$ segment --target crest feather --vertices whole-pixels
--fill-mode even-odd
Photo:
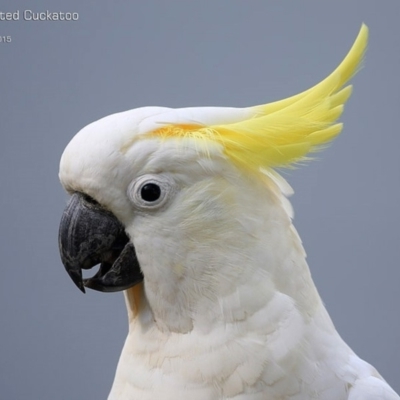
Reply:
[[[275,102],[249,108],[249,118],[233,123],[204,126],[199,124],[173,124],[165,125],[148,133],[143,136],[157,136],[163,138],[190,138],[201,141],[205,144],[210,140],[222,145],[227,156],[235,162],[246,168],[257,171],[261,168],[286,167],[305,159],[307,154],[318,150],[337,136],[342,131],[342,124],[336,122],[342,113],[344,105],[350,96],[352,89],[351,85],[343,87],[359,69],[367,46],[368,36],[368,28],[364,23],[351,49],[340,65],[325,79],[311,88],[297,95]]]

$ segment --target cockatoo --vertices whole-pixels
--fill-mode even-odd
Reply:
[[[311,277],[301,241],[292,223],[292,211],[287,196],[291,194],[290,186],[276,171],[276,167],[288,167],[307,159],[307,155],[323,147],[340,133],[342,125],[337,122],[351,93],[351,86],[346,86],[359,67],[367,45],[368,28],[364,24],[351,50],[334,72],[314,87],[290,98],[268,104],[244,108],[203,107],[174,109],[162,107],[145,107],[110,115],[83,128],[70,142],[62,155],[59,174],[62,185],[71,196],[60,223],[59,242],[62,261],[73,282],[85,293],[85,287],[105,292],[124,291],[129,321],[129,331],[119,362],[109,400],[307,400],[394,400],[400,398],[373,367],[358,357],[339,336],[323,304]],[[100,268],[92,278],[82,279],[82,269],[89,269],[98,264]]]

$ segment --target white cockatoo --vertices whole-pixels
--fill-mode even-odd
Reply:
[[[205,107],[174,109],[162,107],[144,107],[108,116],[85,127],[69,143],[62,156],[60,168],[60,181],[71,197],[61,221],[59,241],[62,260],[70,276],[82,291],[88,288],[106,292],[124,290],[129,320],[129,331],[108,400],[307,400],[394,400],[400,398],[373,367],[358,357],[338,335],[312,280],[301,241],[292,223],[292,212],[287,197],[291,192],[289,185],[275,170],[306,159],[307,154],[317,151],[338,135],[343,126],[337,121],[352,90],[346,83],[356,72],[366,50],[368,31],[364,24],[351,50],[336,70],[319,84],[295,96],[274,103],[246,108]],[[98,264],[100,268],[94,277],[82,280],[82,269],[89,269]]]

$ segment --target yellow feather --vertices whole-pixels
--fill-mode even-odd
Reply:
[[[313,87],[292,97],[275,102],[250,108],[252,116],[248,119],[236,123],[206,126],[193,124],[177,124],[164,126],[146,134],[166,138],[191,138],[201,141],[204,146],[210,140],[222,145],[227,156],[242,167],[256,171],[267,168],[289,166],[306,158],[307,153],[317,151],[338,135],[342,129],[342,124],[336,122],[342,113],[344,105],[350,96],[352,89],[350,85],[343,87],[358,70],[367,46],[368,36],[368,28],[364,23],[351,49],[340,65],[325,79]]]

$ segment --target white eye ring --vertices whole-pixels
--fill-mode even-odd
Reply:
[[[127,194],[132,203],[138,208],[147,210],[158,209],[164,206],[175,190],[175,183],[171,177],[161,174],[148,174],[140,177],[131,182],[128,187]]]

